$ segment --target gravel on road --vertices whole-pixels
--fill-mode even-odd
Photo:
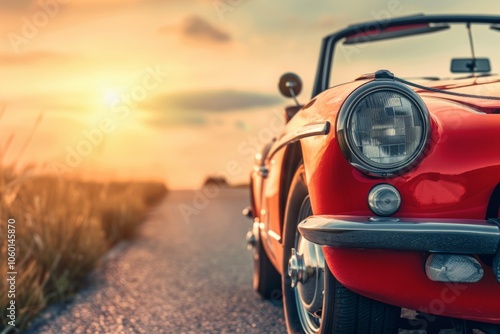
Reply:
[[[90,285],[68,302],[51,306],[37,319],[26,333],[195,333],[286,333],[282,305],[277,302],[263,301],[252,289],[252,264],[251,253],[246,250],[245,235],[251,223],[241,215],[241,211],[249,202],[247,189],[222,189],[218,195],[208,200],[203,192],[187,191],[173,191],[151,214],[142,227],[140,235],[136,240],[121,244],[108,255],[101,266],[90,277]]]
[[[71,301],[50,306],[32,325],[25,333],[31,334],[40,333],[107,333],[111,334],[132,333],[170,333],[181,334],[244,333],[285,334],[286,330],[281,301],[264,301],[252,290],[252,255],[246,250],[245,235],[252,223],[241,215],[241,210],[249,204],[247,189],[221,189],[217,196],[203,191],[174,191],[152,212],[142,227],[137,239],[119,244],[105,258],[101,266],[89,276],[89,286],[81,291]],[[426,331],[400,330],[399,334],[420,334]],[[410,316],[410,311],[404,309],[403,314]],[[455,333],[452,331],[441,331],[441,333]]]

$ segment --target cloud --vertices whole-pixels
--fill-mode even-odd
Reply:
[[[275,95],[252,92],[246,92],[230,90],[216,90],[212,91],[195,91],[172,94],[167,94],[156,98],[149,107],[158,110],[206,111],[207,112],[222,112],[276,105],[278,103],[282,102],[282,98]]]
[[[13,53],[0,53],[0,66],[28,65],[41,62],[59,62],[68,60],[71,57],[65,54],[42,51],[36,51],[34,52],[27,52],[15,54]]]
[[[303,32],[306,31],[308,32],[318,30],[326,34],[331,30],[333,30],[342,26],[342,24],[339,25],[340,19],[339,17],[328,13],[312,17],[302,16],[295,15],[282,18],[281,26],[286,28],[289,31],[299,31]]]
[[[25,10],[31,7],[35,2],[34,0],[17,0],[13,1],[1,1],[0,4],[0,10],[5,10],[20,11]]]
[[[173,0],[169,1],[161,0],[72,0],[68,1],[56,0],[48,1],[50,0],[44,0],[40,1],[34,0],[2,0],[0,3],[0,9],[5,10],[10,10],[21,11],[34,8],[42,3],[52,3],[56,2],[60,5],[64,5],[68,4],[80,6],[84,6],[98,8],[118,8],[124,5],[130,5],[158,4],[173,3]]]
[[[255,92],[247,92],[228,90],[215,90],[213,91],[194,91],[170,94],[165,94],[152,99],[150,103],[146,103],[142,106],[147,112],[145,119],[145,123],[157,127],[165,127],[181,125],[197,126],[220,125],[216,118],[210,117],[216,114],[225,112],[240,111],[248,109],[275,105],[282,102],[282,98],[274,95]],[[234,125],[238,130],[243,131],[247,130],[247,125],[241,122],[236,122]]]
[[[159,28],[159,33],[168,33],[177,32],[184,38],[201,42],[226,43],[231,41],[231,36],[227,33],[217,28],[206,20],[198,16],[191,16],[184,19],[182,23],[177,25],[166,25]]]
[[[144,117],[144,123],[157,128],[185,125],[195,127],[205,126],[209,124],[209,121],[205,115],[198,112],[186,114],[184,113],[172,113],[164,114],[154,113],[150,113]]]
[[[87,114],[95,109],[93,102],[93,98],[92,94],[81,92],[76,92],[66,91],[64,92],[39,94],[30,92],[25,94],[20,94],[16,96],[7,98],[4,102],[0,100],[0,109],[2,105],[2,102],[8,105],[15,106],[31,110],[43,110],[44,112],[48,112],[62,114]]]

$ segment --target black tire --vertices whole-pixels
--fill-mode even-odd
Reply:
[[[318,315],[320,320],[300,310],[300,298],[291,284],[291,278],[287,275],[283,275],[282,280],[283,302],[287,328],[289,334],[295,333],[348,334],[357,333],[384,334],[397,333],[401,309],[397,307],[378,302],[359,295],[347,289],[334,277],[326,264],[324,270],[324,294],[322,310]],[[283,272],[288,273],[288,261],[291,255],[291,248],[296,247],[301,237],[297,229],[298,222],[312,214],[305,175],[304,167],[300,165],[292,181],[288,198],[285,217],[284,238],[284,251]],[[306,319],[304,314],[309,315]]]
[[[253,277],[253,289],[265,299],[270,299],[278,301],[281,301],[281,280],[280,275],[271,262],[261,244],[261,240],[259,235],[257,235],[257,239],[253,251],[253,260],[254,264]],[[259,233],[258,231],[253,233]]]

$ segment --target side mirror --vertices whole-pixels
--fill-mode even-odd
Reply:
[[[286,97],[293,98],[298,106],[299,104],[297,100],[296,101],[296,96],[299,95],[302,89],[302,82],[299,76],[293,73],[286,73],[281,76],[279,83],[279,89],[282,95]]]
[[[491,71],[490,62],[488,58],[453,58],[451,64],[451,73],[486,73]]]

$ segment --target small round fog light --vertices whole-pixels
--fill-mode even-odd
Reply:
[[[401,197],[399,193],[396,188],[388,184],[380,184],[371,189],[368,198],[368,203],[370,208],[376,215],[383,216],[389,216],[395,213],[399,209],[401,202]]]

